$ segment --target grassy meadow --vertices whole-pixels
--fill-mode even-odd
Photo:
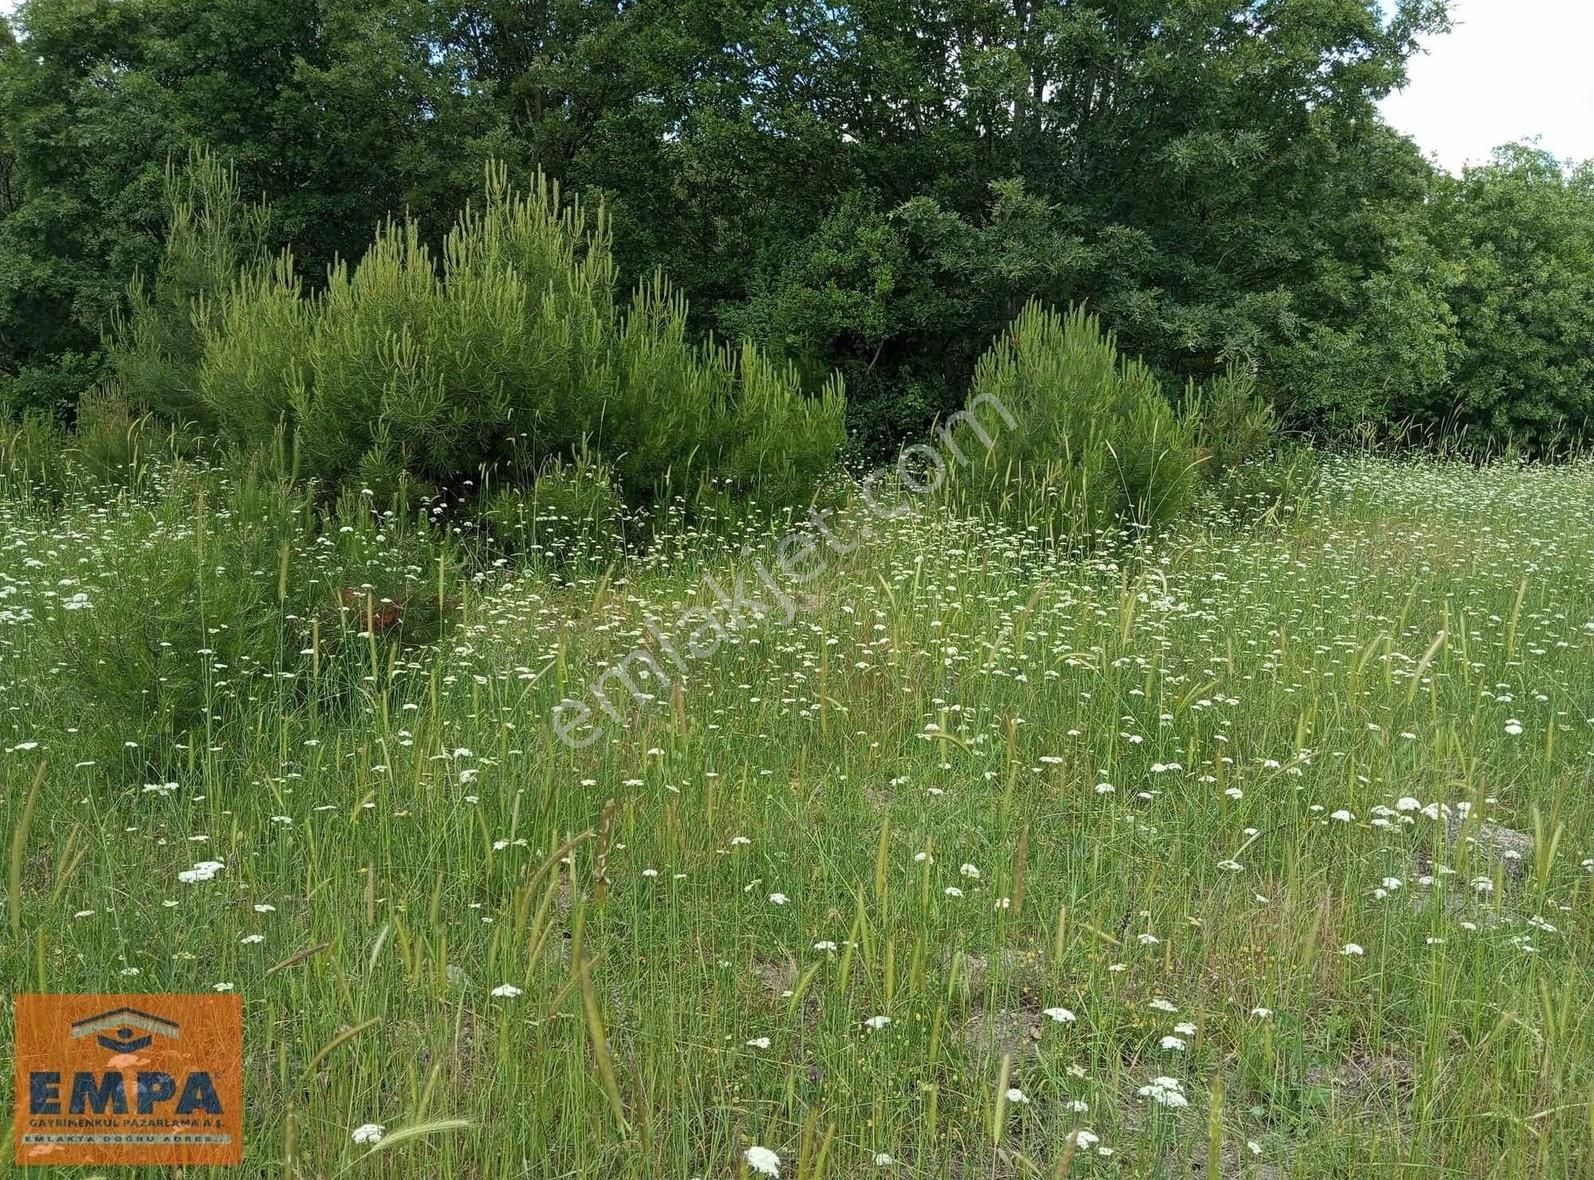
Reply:
[[[1300,504],[1263,514],[1209,504],[1157,539],[1080,556],[924,506],[885,520],[845,488],[818,571],[777,608],[691,658],[677,623],[737,581],[770,606],[753,568],[777,533],[678,531],[627,563],[465,564],[435,540],[452,526],[376,515],[285,543],[263,523],[301,511],[231,477],[163,467],[117,493],[9,494],[0,507],[0,661],[8,866],[0,951],[4,991],[237,991],[246,1019],[246,1176],[555,1177],[1575,1176],[1594,1161],[1594,962],[1587,926],[1594,833],[1594,469],[1330,457]],[[610,692],[620,717],[580,749],[555,736],[553,709],[639,648],[669,677]],[[1481,821],[1534,837],[1521,861],[1492,855]],[[1472,805],[1454,846],[1438,805]]]

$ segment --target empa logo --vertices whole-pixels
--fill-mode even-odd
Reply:
[[[114,1053],[130,1053],[149,1047],[156,1035],[175,1041],[179,1039],[181,1029],[178,1024],[130,1007],[122,1007],[71,1023],[70,1035],[73,1039],[94,1036],[102,1047]]]
[[[235,1165],[241,1162],[243,1130],[243,1055],[242,1004],[238,995],[117,994],[26,994],[15,996],[14,1132],[15,1162],[20,1165]]]

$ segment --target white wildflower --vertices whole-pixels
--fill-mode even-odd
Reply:
[[[1182,1092],[1182,1083],[1176,1079],[1164,1076],[1155,1078],[1148,1084],[1139,1088],[1137,1092],[1138,1097],[1147,1098],[1164,1106],[1175,1109],[1187,1107],[1189,1102]]]
[[[744,1157],[749,1167],[754,1171],[769,1177],[780,1177],[780,1160],[778,1154],[767,1148],[755,1145],[745,1150]]]

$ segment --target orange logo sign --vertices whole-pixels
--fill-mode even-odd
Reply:
[[[20,995],[15,998],[15,1162],[20,1165],[238,1164],[242,1157],[242,1010],[238,995],[120,995]]]

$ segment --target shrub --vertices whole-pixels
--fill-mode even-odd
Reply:
[[[965,510],[989,513],[1054,540],[1088,544],[1126,528],[1155,529],[1174,519],[1189,503],[1198,485],[1198,460],[1191,428],[1176,416],[1152,373],[1140,362],[1119,357],[1113,336],[1103,332],[1096,318],[1077,308],[1062,315],[1031,302],[980,360],[967,408],[949,428],[950,449],[961,460],[950,465],[947,486],[953,503]]]
[[[114,320],[108,351],[111,369],[124,396],[134,405],[175,423],[211,426],[197,386],[206,333],[219,311],[221,297],[233,287],[240,274],[255,271],[263,261],[270,216],[264,207],[243,204],[235,171],[202,149],[192,154],[182,168],[168,163],[164,184],[169,223],[162,256],[153,276],[135,275],[130,295],[130,310]]]
[[[295,505],[285,495],[257,496],[237,512],[205,473],[181,466],[170,472],[163,492],[147,505],[127,505],[101,523],[82,529],[94,558],[93,573],[60,592],[60,602],[39,621],[52,664],[60,669],[85,741],[100,748],[100,759],[120,759],[125,742],[135,742],[140,756],[160,760],[184,735],[204,730],[228,692],[248,676],[253,664],[278,658],[281,613],[275,590],[278,549],[295,515]]]
[[[1277,414],[1260,392],[1254,374],[1238,366],[1231,366],[1226,372],[1200,386],[1189,383],[1182,415],[1194,427],[1196,444],[1204,477],[1209,481],[1216,481],[1225,473],[1267,455],[1276,442],[1278,429]]]
[[[128,495],[110,506],[82,500],[73,527],[91,560],[81,580],[59,586],[53,607],[39,615],[41,644],[61,680],[56,698],[108,771],[130,759],[152,769],[171,766],[242,711],[257,707],[262,694],[289,694],[296,708],[338,707],[381,691],[394,649],[433,641],[450,619],[453,605],[438,588],[457,585],[455,554],[438,531],[421,520],[376,510],[369,498],[350,490],[330,506],[318,506],[311,489],[249,469],[233,476],[178,463],[167,470],[154,495]]]
[[[632,500],[666,500],[677,494],[700,501],[755,501],[776,509],[802,504],[812,496],[822,476],[834,466],[845,438],[843,397],[839,381],[832,379],[814,399],[801,395],[798,374],[790,364],[772,361],[748,342],[736,347],[712,341],[698,349],[688,342],[686,303],[658,276],[639,289],[620,328],[613,383],[591,435],[601,453],[614,455],[616,478]]]
[[[101,485],[133,485],[147,478],[153,464],[172,457],[176,450],[172,435],[146,413],[137,413],[116,390],[95,389],[87,393],[79,404],[72,439],[71,459],[89,480]]]
[[[104,357],[99,354],[66,351],[38,361],[21,365],[15,373],[0,373],[0,416],[17,419],[30,412],[65,417],[73,406],[104,376]]]
[[[66,435],[48,411],[30,408],[12,421],[0,423],[0,480],[6,493],[12,495],[56,494],[65,487],[70,472]]]
[[[628,522],[624,504],[608,470],[584,459],[575,463],[558,463],[542,471],[529,487],[510,485],[487,496],[482,516],[494,541],[507,553],[560,567],[610,564],[624,553]]]
[[[175,456],[172,436],[145,414],[136,414],[117,393],[99,388],[84,393],[73,428],[68,431],[44,410],[28,410],[11,422],[0,421],[0,487],[12,494],[34,495],[56,503],[70,490],[134,486],[147,478],[158,462]]]
[[[1212,501],[1229,523],[1237,525],[1280,524],[1298,515],[1310,502],[1321,478],[1319,451],[1299,443],[1287,443],[1260,457],[1219,472],[1209,485]]]
[[[247,269],[219,303],[198,305],[205,338],[196,381],[204,416],[230,445],[258,454],[272,451],[280,428],[290,433],[293,470],[334,485],[356,482],[385,497],[401,474],[426,487],[459,489],[490,474],[498,483],[590,454],[610,469],[625,499],[636,505],[676,495],[733,495],[779,508],[803,503],[837,454],[844,437],[842,394],[835,383],[810,400],[790,367],[773,365],[754,349],[694,344],[688,337],[686,303],[658,277],[641,287],[624,315],[614,304],[615,273],[604,212],[561,200],[557,186],[540,176],[525,194],[509,187],[506,170],[490,166],[483,204],[465,209],[435,259],[413,221],[384,225],[359,265],[334,267],[324,292],[307,296],[288,256],[269,269]]]

